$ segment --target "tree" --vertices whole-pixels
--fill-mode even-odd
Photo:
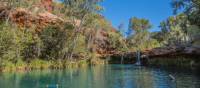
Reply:
[[[198,0],[173,0],[172,3],[172,7],[174,8],[174,12],[176,15],[177,11],[178,11],[183,9],[185,14],[188,16],[188,20],[190,21],[191,25],[198,25],[200,28],[200,14],[199,16],[200,12],[200,1]]]
[[[177,14],[179,15],[169,17],[167,20],[160,23],[161,32],[157,34],[159,34],[163,35],[159,37],[161,38],[157,38],[157,39],[161,39],[163,44],[166,45],[181,45],[188,44],[189,40],[188,31],[189,21],[188,23],[187,16],[184,14]],[[156,35],[158,36],[160,35]]]
[[[141,19],[134,17],[130,19],[129,29],[132,29],[134,33],[132,33],[134,34],[128,37],[129,46],[132,47],[137,50],[141,50],[149,48],[151,48],[151,44],[149,43],[153,40],[150,38],[150,34],[148,30],[152,27],[149,21],[149,20],[143,18]]]
[[[144,18],[141,19],[134,17],[130,19],[130,29],[134,30],[135,31],[142,31],[150,29],[152,27],[149,21],[149,20],[144,19]]]
[[[125,32],[124,26],[124,23],[120,23],[118,27],[118,30],[123,37]]]
[[[101,12],[100,6],[97,4],[103,0],[63,0],[62,2],[64,5],[62,13],[63,13],[70,22],[71,23],[73,24],[74,28],[72,34],[72,41],[69,45],[68,48],[69,46],[68,52],[64,53],[66,54],[64,58],[68,58],[68,59],[72,60],[74,51],[75,47],[76,49],[77,39],[78,41],[81,34],[82,31],[85,31],[82,29],[86,29],[83,27],[88,23],[87,20],[90,19],[90,15],[93,14],[95,14],[99,12],[100,10]]]
[[[197,29],[200,29],[200,14],[199,16],[200,12],[200,0],[173,0],[172,3],[173,9],[174,7],[174,12],[180,11],[184,13],[182,14],[185,14],[185,21],[182,21],[183,26],[182,24],[182,26],[185,28],[181,28],[184,30],[185,34],[187,34],[190,38],[191,42],[192,40],[196,40],[196,41],[200,39],[197,37],[195,37],[195,39],[190,35],[194,35],[190,33],[192,32],[190,31],[197,31],[195,32],[200,33],[198,32],[199,30]],[[196,35],[196,33],[193,34]]]

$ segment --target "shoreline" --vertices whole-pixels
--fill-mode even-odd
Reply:
[[[110,63],[105,60],[102,60],[98,62],[93,63],[93,64],[87,60],[83,60],[78,62],[64,63],[62,62],[58,64],[39,64],[34,66],[32,66],[29,64],[28,64],[21,66],[16,66],[16,64],[15,63],[14,67],[5,67],[0,69],[0,73],[9,72],[25,72],[35,70],[48,70],[46,69],[53,70],[57,70],[72,69],[80,68],[84,67],[100,65],[111,64],[121,64],[119,63]],[[149,67],[163,68],[164,67],[169,68],[167,67],[179,68],[177,69],[181,68],[196,69],[198,69],[200,66],[200,61],[195,61],[194,62],[195,58],[177,57],[179,56],[171,58],[165,57],[165,58],[163,57],[155,58],[148,60],[148,63],[144,63],[144,61],[142,62],[142,66]],[[128,63],[125,63],[121,65],[125,65]],[[46,61],[46,63],[50,62],[48,61]],[[55,62],[53,63],[57,63],[59,62]]]
[[[100,60],[97,61],[99,62],[94,62],[87,60],[82,60],[75,62],[70,62],[66,60],[60,61],[49,61],[41,60],[37,60],[37,61],[33,61],[29,63],[23,62],[24,63],[20,65],[12,63],[11,65],[10,63],[5,66],[0,68],[0,72],[9,72],[18,71],[16,72],[25,71],[37,70],[52,69],[62,69],[73,68],[77,68],[86,67],[92,65],[90,66],[95,65],[101,65],[106,64],[106,61]],[[34,65],[30,63],[35,63],[35,64]],[[36,63],[34,62],[38,62]]]

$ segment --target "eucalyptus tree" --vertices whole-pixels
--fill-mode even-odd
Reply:
[[[95,43],[98,37],[98,32],[99,34],[100,30],[101,32],[103,27],[100,27],[103,25],[101,25],[104,19],[101,15],[97,14],[90,14],[89,17],[90,15],[89,19],[86,20],[85,27],[85,31],[84,35],[86,36],[86,41],[87,45],[86,43],[87,47],[86,45],[87,49],[87,52],[89,56],[88,58],[91,60],[94,60],[96,57],[96,49],[98,48],[96,44]]]
[[[178,13],[176,12],[179,11],[183,10],[184,12],[188,17],[188,19],[192,25],[196,25],[200,26],[200,14],[199,16],[200,12],[200,0],[173,0],[172,2],[172,6],[174,9],[174,13]]]
[[[162,40],[165,40],[165,45],[166,43],[173,44],[183,44],[187,43],[189,39],[188,38],[188,29],[189,23],[187,19],[187,16],[184,14],[177,14],[179,15],[169,17],[167,20],[160,23],[161,32],[162,36]]]
[[[144,46],[146,42],[150,40],[150,36],[148,30],[152,27],[149,21],[149,20],[142,18],[142,19],[134,17],[130,19],[130,28],[128,29],[132,29],[134,33],[133,34],[133,35],[128,38],[130,44],[136,47],[136,49],[140,49],[139,50],[143,48],[143,44]]]
[[[130,29],[131,29],[137,32],[138,31],[142,31],[150,29],[152,27],[149,21],[149,20],[142,18],[142,19],[134,17],[130,19]]]
[[[120,35],[119,39],[121,47],[119,50],[120,51],[124,52],[128,50],[128,47],[127,42],[125,38],[125,27],[124,23],[122,23],[118,26],[118,30]]]
[[[69,47],[72,47],[68,49],[68,53],[70,53],[69,55],[65,55],[71,60],[73,55],[73,52],[76,47],[77,41],[80,35],[80,32],[83,31],[84,28],[83,28],[85,24],[87,19],[89,19],[90,16],[89,15],[94,13],[98,13],[101,10],[99,5],[98,4],[103,0],[63,0],[64,5],[66,9],[64,13],[68,16],[69,16],[70,23],[71,21],[72,23],[73,24],[75,28],[74,29],[73,35],[72,42]],[[64,58],[66,58],[65,56]]]
[[[190,31],[195,31],[197,32],[193,34],[196,35],[196,33],[200,33],[198,32],[200,28],[200,0],[174,0],[172,1],[172,5],[173,7],[175,12],[180,11],[184,11],[182,12],[186,15],[185,19],[187,20],[183,20],[182,23],[182,25],[183,23],[182,28],[187,35],[190,35],[190,40],[194,40],[193,39],[191,36],[193,32]],[[197,38],[199,38],[195,40],[197,40],[200,38],[196,37]],[[189,20],[189,24],[188,22]],[[191,34],[188,34],[189,33]]]

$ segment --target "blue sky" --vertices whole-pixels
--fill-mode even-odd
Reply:
[[[170,2],[173,0],[104,0],[104,2],[102,4],[105,10],[102,13],[106,18],[107,19],[113,24],[113,26],[117,28],[119,24],[123,23],[125,27],[123,28],[128,29],[128,27],[129,19],[132,17],[144,18],[149,19],[153,26],[153,28],[149,31],[159,31],[159,27],[160,22],[166,19],[173,14],[172,7],[171,9]]]

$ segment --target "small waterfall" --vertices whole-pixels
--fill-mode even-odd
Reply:
[[[140,51],[137,51],[136,54],[137,62],[136,60],[136,65],[141,65],[140,55]]]
[[[121,58],[121,63],[122,65],[124,61],[124,57],[122,53]]]

